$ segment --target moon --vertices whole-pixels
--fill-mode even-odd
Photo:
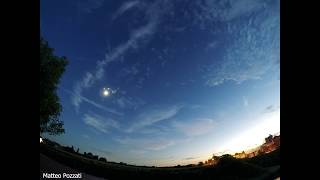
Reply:
[[[103,91],[103,96],[107,97],[108,95],[109,97],[110,93],[108,89],[104,88]]]

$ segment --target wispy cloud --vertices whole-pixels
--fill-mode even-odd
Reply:
[[[185,80],[185,81],[178,83],[182,86],[186,86],[191,84],[195,82],[195,80],[193,79],[188,79],[190,80]]]
[[[196,5],[199,9],[200,10],[197,17],[196,21],[218,22],[224,22],[231,21],[244,16],[260,10],[261,9],[265,7],[265,2],[262,0],[236,0],[238,1],[230,0],[221,1],[217,0],[206,0],[202,1],[197,1],[197,5]]]
[[[263,113],[271,113],[276,111],[280,109],[280,106],[278,106],[270,105],[266,107],[262,112]]]
[[[76,108],[77,112],[80,104],[79,103],[83,101],[94,106],[95,107],[110,113],[121,116],[124,114],[122,113],[117,111],[111,108],[106,107],[91,100],[79,94],[82,94],[77,91],[73,92],[72,92],[66,89],[62,89],[66,92],[72,95],[72,103]],[[76,90],[78,89],[77,87]]]
[[[226,39],[224,43],[231,43],[224,51],[224,55],[213,60],[215,62],[205,68],[204,78],[206,81],[206,85],[213,87],[220,85],[228,81],[233,81],[240,85],[243,81],[262,79],[265,74],[270,73],[275,73],[279,72],[280,50],[280,20],[278,8],[274,7],[272,3],[267,4],[262,1],[248,1],[226,1],[226,3],[218,3],[214,1],[205,1],[206,5],[202,8],[206,8],[208,12],[204,10],[204,14],[202,18],[206,19],[207,23],[218,21],[222,21],[223,32],[228,34],[229,39]],[[246,15],[249,15],[245,20],[240,18]],[[233,22],[228,22],[232,20]]]
[[[139,5],[140,4],[141,4],[140,2],[136,0],[137,1],[130,1],[123,3],[119,9],[113,14],[112,19],[113,20],[114,20],[123,14],[127,11]]]
[[[147,135],[160,136],[158,137],[168,135],[169,133],[174,131],[175,130],[170,127],[162,125],[154,124],[151,126],[153,127],[149,126],[148,126],[139,130],[138,132],[137,130],[137,133],[145,135]]]
[[[215,41],[210,42],[207,46],[205,50],[207,51],[217,48],[219,44],[218,41],[215,40]]]
[[[82,2],[79,2],[77,5],[78,10],[85,13],[91,13],[96,9],[100,8],[103,5],[104,1],[105,0],[86,0]]]
[[[175,128],[183,133],[188,136],[198,136],[206,134],[212,131],[215,126],[214,120],[210,119],[194,119],[196,120],[188,121],[189,122],[176,121],[172,124]]]
[[[127,96],[122,96],[118,98],[115,101],[115,102],[120,108],[127,109],[136,109],[141,106],[145,104],[145,103],[142,99],[138,98],[126,97]]]
[[[151,68],[148,66],[144,66],[139,62],[133,65],[125,67],[122,68],[119,72],[117,76],[121,77],[122,78],[126,78],[125,83],[134,83],[135,86],[139,88],[141,88],[143,87],[143,83],[150,78],[152,74],[151,72]]]
[[[184,160],[191,160],[199,158],[200,157],[188,157],[186,158],[182,159]]]
[[[121,76],[124,76],[133,75],[133,76],[138,74],[140,72],[137,67],[139,65],[133,65],[135,66],[127,67],[123,68],[121,71]]]
[[[91,113],[92,114],[84,114],[83,120],[85,124],[94,128],[99,131],[104,133],[108,133],[112,128],[119,128],[119,126],[118,122],[114,120],[109,118],[105,118],[99,115]]]
[[[145,112],[139,115],[137,119],[138,119],[137,121],[133,122],[133,123],[126,131],[130,133],[143,128],[144,127],[152,125],[160,121],[167,120],[172,118],[180,111],[183,106],[181,105],[176,105],[168,108],[152,110],[147,112]]]
[[[174,145],[176,143],[172,140],[162,139],[155,141],[150,141],[145,144],[146,145],[146,149],[151,150],[161,150],[165,149],[170,146]]]
[[[168,1],[161,1],[159,0],[150,5],[146,10],[146,15],[149,19],[147,24],[136,29],[131,31],[130,37],[128,41],[120,45],[111,51],[106,53],[104,60],[98,61],[96,65],[96,68],[94,72],[86,72],[85,76],[81,80],[77,82],[74,88],[74,93],[75,95],[72,101],[75,107],[78,108],[83,100],[82,96],[83,90],[89,88],[93,86],[97,80],[99,80],[103,77],[105,70],[105,66],[112,62],[117,61],[121,58],[118,58],[122,56],[130,49],[133,48],[135,49],[139,47],[139,42],[147,39],[156,32],[157,27],[161,20],[162,15],[169,9],[167,5]]]

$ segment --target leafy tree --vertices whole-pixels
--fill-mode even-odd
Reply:
[[[54,49],[49,47],[48,42],[41,37],[40,38],[40,133],[48,133],[52,135],[58,135],[64,133],[65,131],[63,127],[63,122],[59,118],[60,112],[62,111],[62,107],[59,101],[59,97],[58,97],[56,92],[59,81],[61,76],[65,70],[65,66],[66,66],[68,62],[66,57],[59,57],[53,54]]]
[[[219,160],[221,158],[215,154],[213,154],[212,159],[215,160]]]

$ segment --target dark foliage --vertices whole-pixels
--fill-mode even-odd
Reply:
[[[66,146],[68,147],[63,147],[63,150],[71,153],[75,153],[73,146],[71,147],[70,147]]]
[[[56,135],[64,133],[63,122],[59,118],[60,112],[62,111],[62,107],[59,101],[59,98],[56,93],[57,87],[61,76],[65,70],[65,66],[67,65],[67,61],[65,57],[59,57],[54,55],[53,49],[49,47],[48,42],[41,37],[40,40],[40,100],[40,133],[48,133],[52,135]]]
[[[245,162],[257,165],[263,167],[268,167],[278,165],[280,164],[280,146],[279,148],[269,153],[265,154],[261,154],[252,158],[250,158],[244,159]]]
[[[107,162],[107,159],[103,157],[101,157],[100,156],[99,161],[103,162]]]

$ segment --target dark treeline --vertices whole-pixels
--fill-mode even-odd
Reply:
[[[103,162],[107,162],[107,159],[104,157],[99,157],[99,156],[94,154],[90,152],[86,152],[82,153],[79,152],[80,150],[78,147],[76,151],[74,147],[75,146],[68,147],[70,146],[63,146],[55,142],[51,141],[47,139],[44,139],[44,143],[49,146],[60,149],[67,152],[84,157],[90,159],[97,160]]]

